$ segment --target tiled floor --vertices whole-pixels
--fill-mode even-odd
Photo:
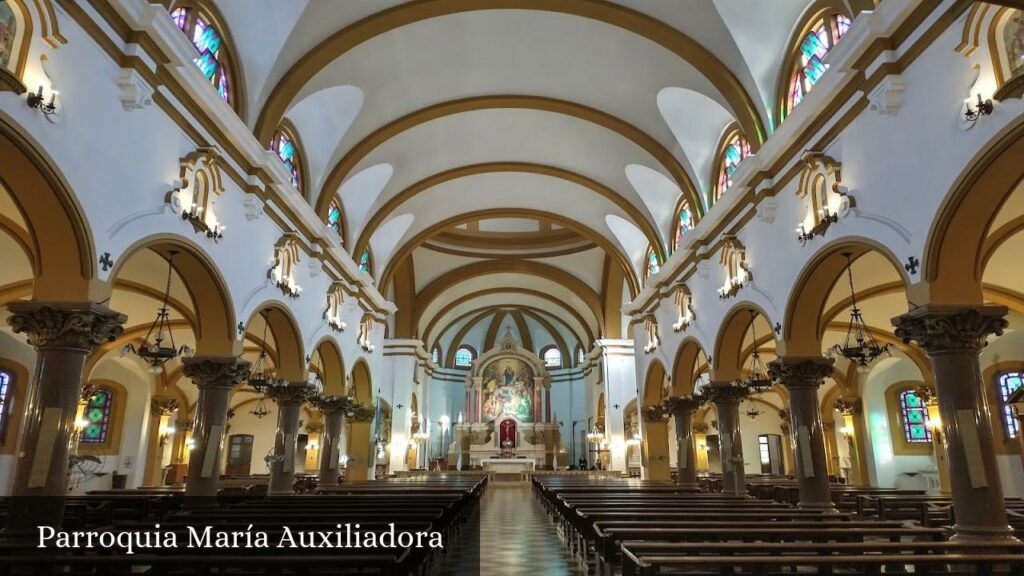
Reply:
[[[472,576],[515,576],[519,575],[540,576],[582,576],[583,573],[561,544],[554,527],[549,521],[533,494],[529,482],[490,482],[482,499],[477,526],[472,524],[463,532],[459,548],[453,551],[444,571],[445,575]],[[479,539],[470,536],[473,530],[477,530]]]

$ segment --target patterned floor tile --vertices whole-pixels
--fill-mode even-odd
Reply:
[[[482,499],[479,516],[463,533],[463,537],[447,559],[443,572],[444,576],[585,576],[561,544],[555,530],[534,496],[528,482],[490,482]],[[480,538],[471,537],[472,532]]]

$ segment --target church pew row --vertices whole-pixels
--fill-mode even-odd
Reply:
[[[648,483],[590,484],[548,480],[535,486],[535,492],[553,517],[572,534],[565,542],[585,567],[593,564],[599,574],[614,574],[620,564],[627,573],[646,574],[672,573],[701,574],[732,574],[734,568],[742,573],[773,574],[789,573],[794,566],[810,573],[831,573],[832,566],[846,567],[853,573],[874,574],[905,564],[922,573],[958,573],[965,548],[959,544],[947,545],[948,529],[907,525],[903,522],[852,518],[852,513],[831,514],[809,513],[790,506],[757,508],[766,504],[782,504],[763,500],[734,500],[727,509],[716,509],[716,504],[700,503],[701,495],[661,494]],[[968,550],[979,575],[991,568],[1018,570],[1023,559],[1020,546],[981,550]],[[862,494],[866,491],[843,486],[833,492],[835,497]],[[651,509],[652,496],[663,500],[661,511]],[[625,551],[631,543],[637,551],[631,556]],[[693,552],[702,549],[712,550],[702,556]],[[830,562],[815,558],[828,553]]]
[[[217,573],[228,570],[233,574],[280,574],[284,566],[276,555],[283,552],[294,560],[290,574],[368,574],[425,575],[436,571],[449,547],[457,544],[458,529],[475,509],[486,484],[486,476],[462,477],[457,479],[393,480],[354,484],[345,494],[279,496],[238,501],[211,508],[183,508],[165,515],[161,522],[160,532],[174,534],[178,542],[189,542],[189,528],[211,526],[219,532],[264,532],[272,543],[280,540],[287,526],[291,531],[346,532],[346,523],[363,535],[389,533],[393,525],[395,532],[438,532],[442,534],[445,548],[380,549],[282,550],[272,548],[243,551],[250,559],[237,565],[217,554],[226,550],[164,550],[154,554],[149,549],[125,559],[115,550],[74,550],[65,555],[30,555],[12,546],[0,547],[0,576],[7,573],[8,566],[31,567],[27,573],[40,573],[125,574],[138,573],[148,566],[148,573],[200,574]],[[154,522],[139,515],[131,518],[115,517],[105,531],[151,531]],[[93,501],[123,498],[123,493],[83,497]]]
[[[705,557],[720,562],[719,568],[725,568],[726,562],[730,565],[741,564],[744,557],[775,557],[780,559],[775,571],[785,568],[795,572],[800,567],[799,560],[794,561],[792,557],[810,556],[897,555],[902,557],[927,554],[1024,554],[1024,543],[983,542],[915,541],[891,542],[755,542],[667,542],[627,541],[622,544],[623,555],[622,576],[634,576],[663,573],[677,567],[673,562],[679,558]],[[884,567],[893,572],[905,572],[905,566],[900,563],[894,563]],[[1019,562],[1024,562],[1024,557],[1018,557],[1015,564],[1019,567]],[[703,566],[712,569],[717,566]]]
[[[935,525],[950,526],[956,523],[952,497],[948,495],[901,495],[883,494],[881,495],[858,495],[857,500],[856,511],[858,515],[883,519],[910,520],[916,521],[923,525]],[[1010,525],[1017,529],[1024,528],[1024,500],[1017,498],[1006,498],[1005,503]]]

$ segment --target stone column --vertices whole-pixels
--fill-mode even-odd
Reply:
[[[832,374],[834,360],[820,357],[781,357],[768,363],[769,372],[772,378],[782,383],[790,393],[791,440],[795,447],[797,477],[799,482],[799,507],[824,510],[830,512],[835,511],[831,498],[823,429],[817,394],[817,390],[824,383],[824,378]]]
[[[835,420],[823,420],[823,429],[825,440],[827,462],[829,475],[834,476],[838,479],[840,476],[840,472],[838,446],[835,433]]]
[[[742,496],[747,495],[739,412],[739,404],[750,392],[745,386],[726,382],[714,382],[704,388],[703,394],[715,405],[718,420],[719,442],[722,463],[723,493],[731,495]]]
[[[268,495],[285,495],[294,493],[295,453],[301,407],[315,392],[315,388],[307,382],[292,382],[266,387],[265,395],[276,402],[279,408],[273,456],[270,465],[270,474]]]
[[[794,475],[795,459],[791,438],[791,429],[792,431],[790,410],[787,408],[779,409],[780,428],[786,440],[782,444],[784,455],[784,465],[783,470],[785,475]]]
[[[37,352],[35,369],[27,396],[7,517],[7,534],[15,539],[27,534],[35,535],[37,526],[61,527],[67,490],[69,449],[73,439],[86,357],[97,345],[114,340],[121,334],[127,317],[104,306],[91,303],[43,303],[32,301],[13,301],[6,306],[11,313],[8,322],[15,333],[24,333]]]
[[[178,464],[186,462],[187,452],[187,435],[192,429],[192,421],[184,418],[179,414],[179,418],[175,424],[175,432],[173,441],[172,456],[172,463]]]
[[[865,441],[867,430],[863,416],[863,404],[861,399],[856,397],[838,399],[835,404],[835,410],[839,411],[844,419],[841,428],[846,442],[851,461],[851,473],[850,484],[857,486],[866,486],[870,485],[867,467],[867,449]]]
[[[161,466],[165,447],[170,439],[164,434],[163,420],[171,415],[177,408],[178,404],[176,399],[155,397],[151,399],[150,422],[148,437],[147,460],[144,472],[144,486],[160,486],[163,482]]]
[[[321,454],[319,470],[319,488],[337,486],[339,482],[339,464],[341,453],[341,437],[344,424],[344,415],[351,405],[350,398],[343,396],[322,396],[312,398],[310,402],[322,412],[324,420],[324,428],[321,439]]]
[[[544,423],[551,423],[551,398],[550,383],[546,382],[544,385]]]
[[[664,402],[666,410],[674,419],[677,442],[677,464],[676,485],[698,491],[696,459],[696,445],[692,425],[693,412],[703,404],[704,400],[701,396],[686,395],[684,396],[670,396]]]
[[[194,357],[183,359],[183,374],[193,380],[199,391],[193,435],[193,447],[190,453],[185,487],[186,505],[194,507],[215,505],[219,481],[222,446],[226,427],[229,398],[233,386],[248,380],[250,362],[234,357]]]
[[[474,392],[474,398],[471,406],[473,414],[473,418],[472,422],[480,422],[482,418],[482,405],[483,401],[482,396],[482,377],[473,377],[472,388]]]
[[[949,459],[953,499],[956,515],[955,540],[1012,540],[1011,529],[1008,525],[1003,492],[995,454],[989,407],[984,392],[979,359],[980,351],[989,335],[1002,333],[1009,323],[1005,319],[1007,308],[1002,306],[954,307],[928,304],[893,319],[896,336],[907,342],[914,341],[928,353],[933,369],[944,436]]]
[[[350,427],[347,450],[349,457],[346,470],[346,482],[357,481],[365,481],[370,479],[370,468],[375,465],[375,453],[371,441],[372,423],[375,417],[375,410],[368,406],[356,405],[346,415],[350,423]],[[447,457],[447,445],[443,456]]]
[[[925,406],[928,413],[929,420],[927,424],[931,437],[934,456],[939,485],[939,492],[943,494],[951,494],[951,489],[948,455],[944,441],[941,423],[937,426],[933,426],[934,420],[940,420],[937,396],[933,388],[926,386],[921,386],[915,390],[915,394]]]
[[[472,397],[473,385],[472,380],[467,380],[465,389],[464,410],[466,422],[473,422],[473,407]]]

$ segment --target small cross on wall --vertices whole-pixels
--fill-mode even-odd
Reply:
[[[915,275],[917,274],[920,262],[915,256],[911,256],[907,258],[907,262],[904,267],[910,274]]]
[[[114,262],[109,252],[104,252],[102,256],[99,259],[99,264],[101,265],[104,272],[109,270],[113,266]]]

